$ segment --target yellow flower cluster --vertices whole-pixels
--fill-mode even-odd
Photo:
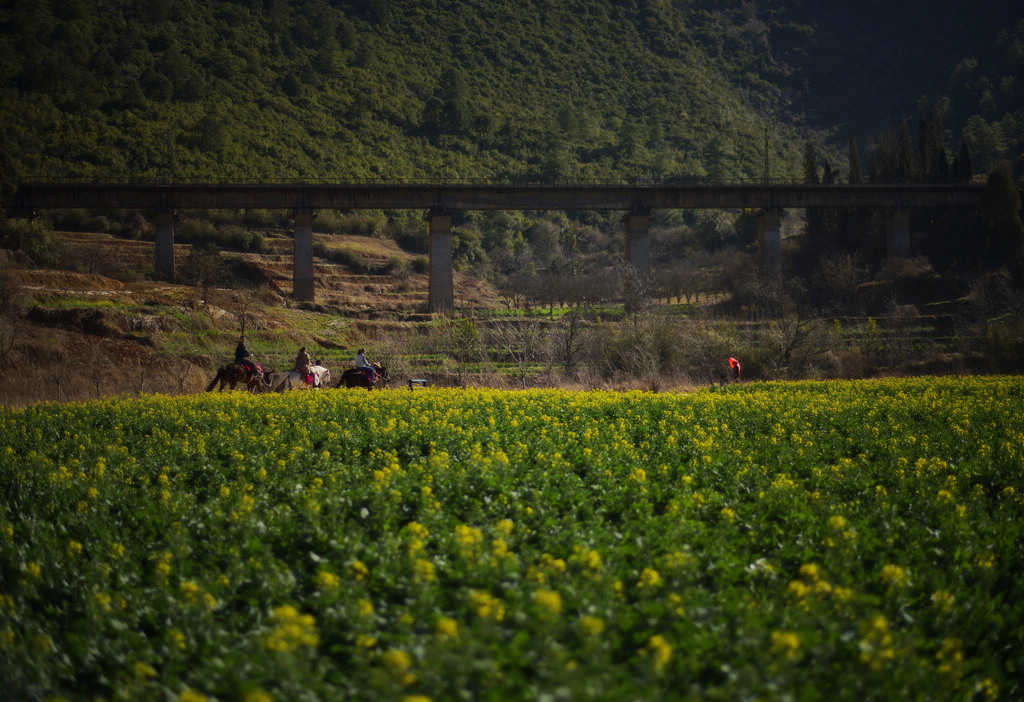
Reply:
[[[562,607],[562,599],[560,594],[556,591],[544,588],[534,591],[533,599],[546,613],[555,615],[560,614]]]
[[[330,571],[322,570],[316,574],[316,583],[318,588],[322,590],[332,590],[339,587],[341,583],[340,577]]]
[[[892,564],[888,564],[882,567],[880,578],[882,583],[891,589],[899,589],[907,586],[908,577],[905,569],[898,565]]]
[[[665,637],[659,634],[655,634],[649,640],[647,644],[641,653],[651,658],[656,671],[661,672],[667,666],[671,659],[673,654],[673,648],[666,639]]]
[[[380,657],[382,665],[394,675],[396,679],[404,685],[410,685],[417,681],[417,676],[409,671],[412,665],[412,658],[408,652],[400,649],[391,649],[382,653]]]
[[[443,616],[438,618],[435,624],[435,634],[440,637],[453,639],[459,637],[459,626],[457,620]]]
[[[770,648],[771,652],[777,655],[781,655],[788,659],[794,659],[798,657],[801,646],[801,640],[797,633],[790,631],[773,631],[771,634],[771,644]]]
[[[293,652],[304,647],[314,648],[319,645],[319,636],[316,629],[315,619],[312,615],[300,613],[296,608],[290,605],[283,605],[273,609],[272,618],[275,623],[274,629],[265,637],[264,644],[268,650],[286,653]]]
[[[874,669],[879,669],[886,663],[896,658],[894,643],[888,620],[883,615],[876,615],[862,626],[863,634],[859,644],[860,652],[860,659]]]
[[[490,592],[475,589],[469,591],[469,604],[478,617],[482,619],[492,619],[496,621],[502,621],[505,617],[505,608],[502,602],[493,596]]]

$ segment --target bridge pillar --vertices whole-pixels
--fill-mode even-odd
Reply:
[[[758,245],[758,257],[760,262],[767,267],[775,271],[781,270],[781,221],[782,209],[777,207],[766,207],[758,214],[757,223]]]
[[[173,212],[170,208],[157,210],[155,217],[155,256],[154,269],[156,273],[170,281],[174,281],[175,277],[174,242]]]
[[[909,254],[910,248],[910,215],[909,210],[900,208],[890,213],[889,218],[889,226],[887,240],[887,254],[891,257],[903,257]]]
[[[646,277],[649,272],[649,241],[648,232],[650,217],[649,211],[634,211],[627,214],[623,219],[625,234],[625,257],[627,261],[641,277]]]
[[[297,207],[293,214],[294,222],[293,284],[293,300],[315,302],[314,284],[312,222],[313,212],[309,207]]]
[[[446,313],[454,308],[454,289],[452,263],[452,252],[451,231],[452,215],[441,209],[434,209],[427,214],[430,236],[429,266],[428,311]]]

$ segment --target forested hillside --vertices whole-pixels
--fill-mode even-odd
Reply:
[[[729,35],[713,12],[613,2],[557,2],[523,5],[511,2],[328,3],[323,0],[209,3],[193,0],[44,2],[5,3],[3,48],[4,122],[16,174],[28,176],[172,175],[191,178],[341,177],[346,178],[603,178],[694,173],[739,177],[760,161],[765,123],[775,124],[777,163],[790,162],[799,136],[781,115],[784,97],[764,76],[776,68],[770,58],[758,58],[741,37],[729,51],[714,59],[702,45]]]
[[[777,20],[778,32],[773,33],[782,58],[794,67],[795,105],[817,123],[836,126],[838,136],[867,137],[888,125],[898,125],[902,119],[914,120],[935,105],[941,106],[951,142],[957,140],[970,117],[996,125],[1011,114],[1018,134],[1006,128],[1007,137],[1016,137],[1019,148],[1024,91],[1020,78],[1024,69],[1024,28],[1018,24],[1024,16],[1024,6],[1013,0],[982,0],[978,2],[935,2],[931,0],[862,0],[858,2],[788,2],[782,13],[791,23]],[[982,138],[970,145],[987,160],[987,145]]]
[[[869,43],[860,42],[873,20],[870,12],[834,11],[808,0],[771,10],[766,3],[708,0],[688,2],[593,0],[418,2],[338,0],[4,0],[0,5],[0,107],[5,177],[14,181],[33,178],[110,177],[241,179],[293,177],[602,180],[703,175],[718,178],[762,177],[766,144],[772,176],[799,176],[802,143],[844,144],[846,135],[835,124],[863,139],[873,113],[882,128],[892,106],[940,88],[946,69],[967,58],[956,76],[972,90],[984,69],[969,49],[1004,25],[1004,41],[1019,60],[1021,42],[1009,12],[949,32],[965,38],[926,58],[897,44],[906,24],[885,22],[871,30]],[[899,54],[916,57],[893,68],[926,64],[931,70],[914,93],[914,76],[901,71],[899,81],[876,81],[880,61]],[[989,79],[987,125],[1002,118],[994,103],[1019,98],[1020,86],[1013,75]],[[920,16],[925,29],[959,16],[941,12]],[[859,51],[844,55],[841,33],[850,30],[845,44]],[[841,116],[843,94],[856,98],[845,103],[849,119]],[[919,2],[886,4],[913,10]]]

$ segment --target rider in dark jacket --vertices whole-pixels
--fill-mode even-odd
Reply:
[[[246,337],[241,335],[235,350],[235,361],[240,364],[248,370],[253,373],[257,372],[257,366],[251,359],[253,355],[246,345]]]

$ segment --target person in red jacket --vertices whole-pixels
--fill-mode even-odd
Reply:
[[[741,372],[741,365],[739,360],[731,356],[728,360],[732,375],[733,382],[737,382],[740,380]]]

